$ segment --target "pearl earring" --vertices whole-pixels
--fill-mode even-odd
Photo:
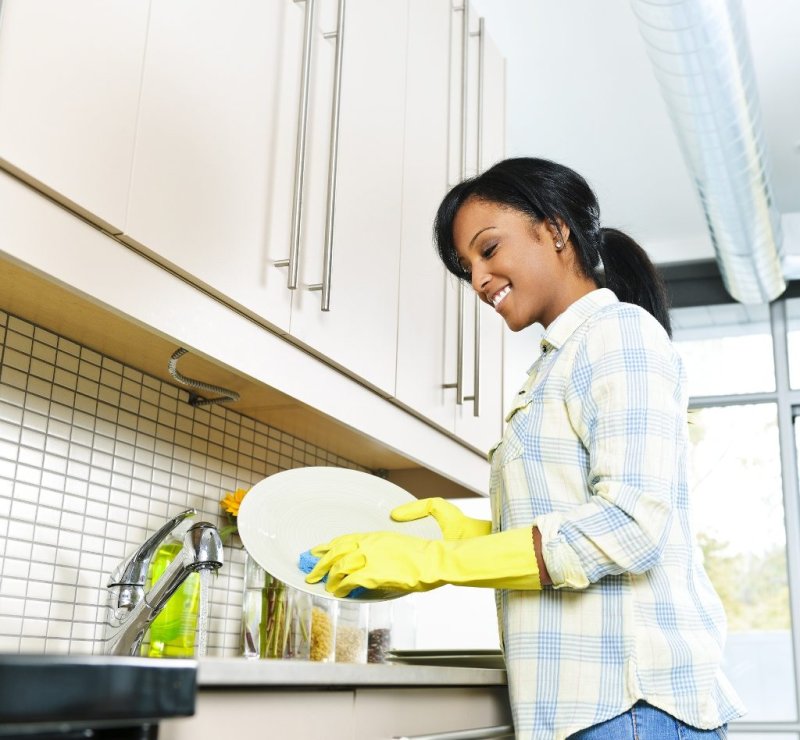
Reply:
[[[555,244],[555,248],[557,252],[562,250],[564,246],[562,241],[560,240],[556,240]]]

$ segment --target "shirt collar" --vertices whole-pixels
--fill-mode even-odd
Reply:
[[[551,348],[559,349],[573,333],[589,318],[602,308],[619,302],[615,294],[607,288],[598,288],[583,296],[572,304],[552,322],[541,338],[540,343],[541,350],[544,354]]]

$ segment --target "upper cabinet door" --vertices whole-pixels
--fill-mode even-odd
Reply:
[[[352,372],[389,396],[395,391],[398,283],[403,195],[403,167],[408,1],[386,0],[320,1],[319,20],[323,42],[315,53],[306,176],[308,189],[304,200],[299,282],[294,298],[290,336]],[[337,47],[341,53],[337,68]]]
[[[124,225],[132,160],[149,2],[142,0],[4,0],[0,17],[0,165],[64,202],[113,233],[119,233]]]
[[[500,434],[502,418],[502,323],[493,310],[478,301],[469,285],[463,286],[440,265],[432,239],[432,225],[438,205],[449,187],[481,169],[503,156],[504,82],[501,57],[489,66],[479,18],[472,10],[466,18],[461,7],[452,7],[451,0],[411,0],[410,13],[400,307],[398,343],[397,399],[479,450],[488,450]]]
[[[492,308],[477,299],[470,289],[463,303],[462,377],[466,392],[472,400],[456,407],[456,434],[480,449],[487,451],[501,438],[503,418],[503,321]],[[464,163],[468,176],[483,171],[505,156],[505,62],[477,13],[471,12],[468,19],[470,31],[469,36],[467,101],[466,152]]]
[[[126,238],[225,300],[261,318],[280,331],[289,329],[291,294],[287,289],[287,272],[275,263],[289,256],[297,142],[297,130],[304,52],[304,25],[308,4],[291,0],[240,0],[222,5],[215,0],[174,0],[152,3]]]
[[[448,189],[450,58],[450,35],[451,15],[450,0],[410,0],[406,102],[403,198],[396,399],[448,430],[453,431],[454,415],[454,392],[443,385],[453,380],[445,378],[445,284],[457,280],[445,270],[436,253],[432,237],[433,223],[438,206]]]

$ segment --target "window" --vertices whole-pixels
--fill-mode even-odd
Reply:
[[[800,719],[798,708],[798,661],[795,630],[800,628],[798,571],[788,554],[799,552],[800,532],[797,503],[799,490],[797,465],[800,431],[793,421],[800,411],[800,371],[800,305],[787,300],[761,306],[726,305],[674,309],[672,313],[674,341],[686,364],[693,419],[690,468],[693,502],[693,521],[707,570],[725,606],[729,625],[724,669],[749,709],[748,716],[730,726],[731,733],[756,740],[764,738],[798,738]]]
[[[739,304],[678,309],[672,312],[673,334],[687,369],[690,396],[712,396],[775,391],[775,378],[773,348],[768,305],[746,306]]]

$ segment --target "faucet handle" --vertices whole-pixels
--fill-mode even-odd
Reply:
[[[169,534],[184,520],[197,514],[197,510],[193,508],[184,511],[169,520],[128,558],[115,568],[110,577],[107,587],[130,585],[144,586],[147,577],[150,561],[158,547],[164,542]]]

